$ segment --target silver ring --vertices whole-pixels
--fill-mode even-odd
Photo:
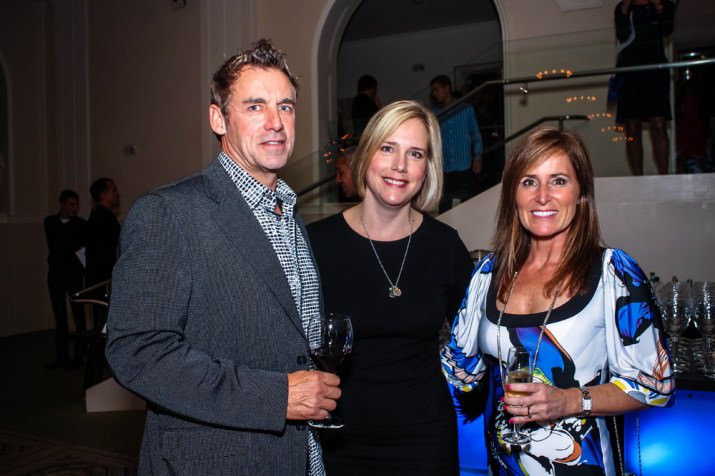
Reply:
[[[530,419],[531,419],[532,416],[530,412],[530,406],[527,406],[527,413],[526,417]]]

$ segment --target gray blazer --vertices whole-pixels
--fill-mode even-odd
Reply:
[[[136,201],[122,227],[121,255],[114,269],[108,324],[107,358],[118,382],[150,402],[140,457],[140,474],[230,475],[263,474],[306,475],[307,459],[307,429],[304,422],[286,422],[287,394],[287,373],[308,368],[308,348],[301,322],[280,262],[253,213],[219,162],[215,161],[201,173],[156,190]],[[296,218],[307,240],[303,222]]]

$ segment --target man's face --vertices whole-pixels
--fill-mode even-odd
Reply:
[[[243,169],[257,180],[270,188],[274,188],[278,171],[285,165],[293,150],[295,135],[295,115],[296,93],[287,76],[277,69],[263,69],[250,67],[241,71],[238,79],[233,85],[227,114],[224,116],[216,105],[210,107],[210,117],[212,129],[218,134],[223,136],[221,142],[223,151]]]
[[[111,181],[107,183],[107,188],[102,194],[101,199],[101,203],[107,208],[112,209],[117,208],[120,204],[120,194],[115,182]]]
[[[356,192],[352,177],[352,170],[345,156],[341,156],[335,161],[336,175],[336,182],[342,189],[345,197],[352,198],[356,196]]]
[[[434,99],[438,104],[443,104],[446,100],[448,96],[449,92],[449,87],[445,85],[442,85],[438,83],[433,83],[431,86],[431,92]]]
[[[77,215],[79,207],[79,201],[77,198],[67,197],[64,202],[60,202],[60,211],[59,213],[61,218],[69,218],[74,217]]]

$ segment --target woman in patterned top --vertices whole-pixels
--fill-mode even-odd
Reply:
[[[595,207],[593,173],[584,145],[575,134],[548,128],[531,133],[516,149],[504,172],[494,250],[478,264],[453,326],[452,339],[442,353],[443,371],[459,393],[482,387],[488,388],[485,431],[491,474],[614,474],[619,455],[611,445],[605,417],[666,404],[674,390],[674,380],[654,295],[647,279],[634,260],[621,250],[602,247]],[[504,384],[505,364],[509,347],[525,347],[534,357],[532,382]],[[530,443],[518,452],[503,441],[515,423],[530,437]],[[505,396],[505,390],[520,392],[521,396]]]

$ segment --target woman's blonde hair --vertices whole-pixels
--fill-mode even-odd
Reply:
[[[367,170],[373,157],[387,138],[405,122],[412,119],[418,119],[423,123],[428,133],[428,141],[426,155],[427,164],[425,180],[422,187],[412,200],[412,207],[424,212],[435,209],[442,195],[442,147],[439,123],[434,114],[420,103],[413,100],[402,100],[388,104],[378,111],[369,121],[361,137],[354,155],[353,164],[353,179],[357,192],[362,199],[365,195]]]

